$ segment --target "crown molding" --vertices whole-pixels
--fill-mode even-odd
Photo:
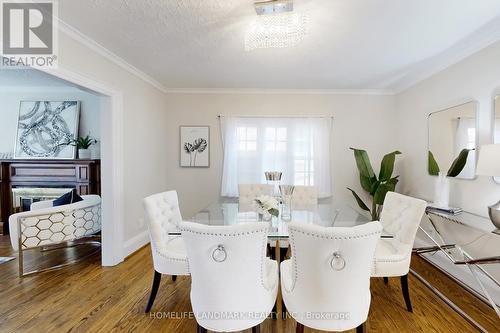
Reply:
[[[166,94],[257,94],[280,95],[394,95],[395,91],[388,89],[269,89],[247,88],[170,88],[166,90]]]
[[[412,66],[404,75],[400,75],[399,79],[393,80],[394,84],[390,85],[395,94],[399,94],[411,88],[421,82],[439,73],[495,43],[500,40],[500,19],[494,19],[441,53]]]
[[[127,71],[153,86],[162,92],[167,93],[167,88],[159,82],[144,72],[140,70],[92,39],[67,23],[58,18],[59,30],[67,35],[71,38],[81,43],[97,53],[111,61]]]
[[[44,86],[40,85],[26,86],[4,86],[0,85],[0,91],[7,93],[26,93],[35,94],[40,93],[38,94],[49,93],[80,93],[85,91],[76,87],[68,86]]]

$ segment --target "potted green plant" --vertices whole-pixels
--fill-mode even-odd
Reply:
[[[96,139],[91,137],[89,133],[88,135],[71,140],[68,144],[77,147],[78,151],[78,158],[81,159],[90,159],[91,157],[91,152],[89,148],[98,141]]]
[[[363,201],[359,195],[352,188],[347,188],[353,195],[360,208],[369,212],[370,212],[372,220],[379,220],[381,209],[387,192],[394,191],[398,181],[398,176],[392,177],[396,156],[402,153],[399,151],[395,151],[385,155],[382,160],[378,178],[371,165],[368,154],[365,150],[350,148],[353,151],[359,173],[361,186],[372,198],[371,209]]]

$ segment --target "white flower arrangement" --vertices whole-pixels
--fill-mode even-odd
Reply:
[[[255,200],[257,211],[261,214],[268,213],[273,216],[277,217],[279,214],[279,202],[272,196],[266,195],[262,195],[255,198]]]

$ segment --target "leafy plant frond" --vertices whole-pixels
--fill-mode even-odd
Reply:
[[[437,162],[434,157],[433,153],[430,151],[428,151],[428,173],[431,175],[438,176],[440,171],[440,169]]]
[[[359,173],[365,177],[372,179],[376,176],[375,175],[369,159],[369,157],[366,151],[364,150],[353,148],[349,148],[354,151],[354,154],[357,166]]]
[[[370,210],[367,205],[366,205],[355,191],[349,188],[346,188],[352,193],[360,208],[366,211],[370,211]]]
[[[194,150],[193,145],[189,143],[185,142],[187,143],[184,143],[184,151],[188,154],[192,153]]]
[[[372,196],[371,210],[363,201],[357,193],[352,188],[346,188],[351,192],[360,208],[371,213],[372,220],[378,220],[381,209],[387,192],[394,191],[399,180],[398,176],[392,177],[396,156],[401,154],[401,152],[397,150],[387,154],[383,157],[378,178],[375,174],[371,165],[368,154],[365,150],[353,148],[350,148],[354,153],[357,168],[359,172],[361,187]]]
[[[447,174],[448,177],[455,177],[459,175],[461,173],[465,166],[467,162],[468,156],[470,151],[475,149],[462,149],[458,156],[453,162]]]
[[[193,151],[196,151],[200,153],[204,151],[205,150],[207,146],[207,142],[206,140],[202,138],[197,138],[193,143]]]
[[[379,180],[382,181],[386,181],[390,178],[392,174],[394,169],[395,159],[396,155],[398,155],[402,153],[399,151],[395,151],[385,155],[382,160],[379,175]]]
[[[67,145],[76,146],[78,150],[79,149],[86,149],[90,148],[90,146],[97,143],[96,139],[91,137],[90,134],[89,134],[84,137],[78,137],[77,139],[73,139],[62,145]]]

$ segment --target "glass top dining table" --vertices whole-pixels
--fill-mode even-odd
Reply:
[[[336,204],[327,200],[326,202],[321,202],[316,205],[299,207],[292,203],[291,218],[285,221],[281,217],[281,206],[278,218],[273,217],[269,222],[271,226],[268,236],[271,239],[288,239],[288,223],[292,222],[297,223],[314,224],[329,227],[350,227],[366,223],[371,221],[369,217],[359,210],[347,204]],[[200,223],[207,225],[232,225],[244,222],[256,222],[260,221],[259,216],[253,205],[246,205],[238,203],[237,199],[220,199],[219,201],[212,204],[185,221]],[[180,230],[170,230],[169,235],[180,235]]]

